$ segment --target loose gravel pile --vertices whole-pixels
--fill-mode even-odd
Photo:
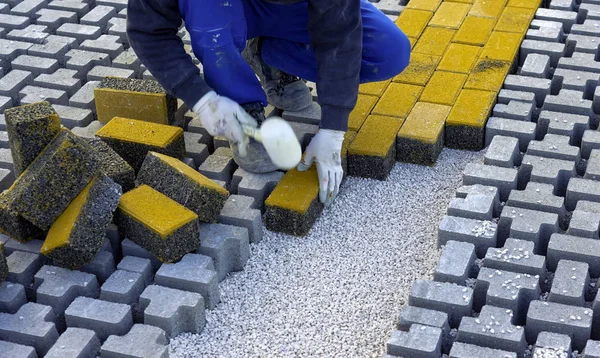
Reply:
[[[381,357],[398,315],[407,298],[414,279],[430,276],[438,259],[437,228],[450,200],[461,183],[461,173],[468,163],[483,159],[483,153],[444,150],[435,167],[397,163],[386,182],[349,177],[331,210],[325,211],[308,236],[301,238],[267,232],[262,242],[252,246],[251,257],[244,271],[232,275],[220,284],[222,301],[214,310],[207,311],[207,325],[201,334],[182,334],[171,341],[172,357]]]

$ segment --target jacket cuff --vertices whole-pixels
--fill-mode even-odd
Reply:
[[[343,107],[328,105],[321,105],[321,115],[320,128],[325,129],[336,130],[346,132],[348,129],[348,122],[349,116],[353,109]]]
[[[184,101],[188,108],[193,108],[200,99],[206,94],[212,90],[200,75],[195,74],[191,76],[179,86],[176,88],[174,95]]]

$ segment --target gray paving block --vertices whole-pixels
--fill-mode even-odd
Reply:
[[[150,285],[153,281],[153,277],[154,273],[151,261],[149,259],[132,256],[125,256],[119,263],[117,267],[118,270],[126,271],[140,274],[143,280],[144,287]]]
[[[9,14],[0,14],[0,27],[6,29],[12,30],[13,29],[22,29],[26,27],[31,23],[29,17]]]
[[[588,271],[589,265],[585,263],[567,260],[560,260],[556,269],[550,292],[548,296],[548,301],[569,305],[582,306],[585,304],[587,291],[590,281],[590,277]]]
[[[519,143],[518,138],[499,135],[493,136],[493,138],[486,152],[484,159],[484,164],[508,168],[512,168],[520,163],[520,156]]]
[[[231,272],[238,271],[242,271],[249,257],[249,236],[247,228],[220,224],[210,224],[200,223],[200,234],[201,246],[196,251],[196,253],[211,257],[218,276],[218,280],[221,281]]]
[[[89,11],[90,5],[84,1],[74,0],[55,0],[48,3],[48,8],[50,9],[70,11],[75,12],[78,16],[80,18],[85,15]]]
[[[533,19],[530,24],[530,28],[526,31],[526,39],[542,41],[555,42],[561,42],[565,36],[562,23],[557,21],[551,21],[545,20]]]
[[[0,168],[0,192],[9,189],[15,181],[15,177],[11,170],[5,169]]]
[[[600,234],[600,203],[585,201],[578,201],[576,208],[572,215],[567,232],[566,234],[594,239],[600,239],[599,232]]]
[[[526,312],[531,301],[539,298],[541,291],[538,278],[529,274],[518,273],[482,267],[478,275],[474,290],[474,309],[478,312],[484,305],[505,308],[511,311],[509,315],[512,323],[519,324],[524,324]]]
[[[547,79],[542,79],[530,77],[526,76],[514,75],[509,74],[506,78],[504,84],[504,88],[510,90],[532,92],[535,94],[536,104],[537,107],[541,107],[543,105],[545,97],[550,94],[551,84],[551,80]]]
[[[115,8],[117,11],[121,11],[127,8],[127,0],[96,0],[96,4],[99,5],[111,6]]]
[[[583,353],[583,358],[599,358],[600,356],[600,341],[587,340],[586,346],[585,350],[581,353]]]
[[[589,158],[593,149],[600,149],[600,131],[586,130],[583,135],[581,145],[581,157],[585,159]]]
[[[286,120],[286,121],[303,123],[315,125],[319,125],[321,118],[321,109],[318,103],[314,102],[310,106],[303,110],[294,112],[290,111],[284,111],[282,114],[282,118]]]
[[[527,322],[525,328],[528,342],[535,342],[539,334],[544,331],[549,332],[568,335],[572,340],[573,349],[581,351],[584,349],[587,340],[590,338],[592,330],[592,321],[593,313],[591,309],[567,305],[552,302],[536,301],[531,302],[527,315]]]
[[[92,111],[85,109],[74,107],[59,105],[54,104],[53,107],[59,116],[61,124],[66,127],[70,129],[77,127],[85,127],[89,125],[92,121],[94,117]]]
[[[476,259],[475,251],[475,247],[472,243],[461,242],[450,240],[444,245],[434,275],[434,281],[454,283],[461,285],[465,284],[465,280],[471,276],[471,272]]]
[[[478,318],[468,317],[464,317],[460,324],[457,337],[457,342],[459,342],[508,351],[517,353],[517,357],[522,357],[527,347],[527,342],[525,336],[525,330],[520,326],[513,325],[512,320],[513,318],[512,311],[508,309],[486,305],[482,309]]]
[[[144,277],[139,273],[122,270],[117,270],[105,281],[100,290],[100,299],[107,301],[132,305],[138,302],[139,297],[146,287]]]
[[[122,248],[122,252],[124,257],[131,256],[150,260],[153,270],[154,271],[158,270],[162,263],[157,257],[146,250],[129,239],[126,239],[121,242]]]
[[[590,98],[594,92],[595,88],[600,80],[600,73],[582,71],[563,68],[559,68],[555,70],[552,80],[552,85],[555,92],[562,88],[584,92],[586,98]]]
[[[574,210],[578,201],[583,200],[591,201],[596,202],[600,202],[600,181],[598,181],[580,178],[571,178],[566,191],[565,202],[566,209],[571,211]]]
[[[563,43],[551,41],[542,41],[534,39],[524,39],[521,45],[519,53],[519,63],[524,67],[527,57],[533,54],[548,56],[550,67],[555,68],[558,62],[565,55],[566,47]]]
[[[590,120],[589,116],[564,113],[544,110],[540,114],[538,121],[538,138],[546,134],[553,134],[567,136],[570,138],[569,144],[579,146],[585,131],[590,128]]]
[[[65,269],[59,267],[44,265],[36,274],[34,278],[34,284],[37,290],[36,297],[36,302],[42,304],[52,307],[53,311],[57,316],[61,316],[67,308],[78,296],[97,298],[99,293],[99,287],[98,282],[95,276],[82,272]]]
[[[575,10],[576,5],[575,0],[550,0],[549,8],[552,9],[571,11]]]
[[[35,239],[28,241],[24,243],[20,243],[14,240],[10,239],[6,236],[0,234],[0,241],[4,241],[4,247],[6,255],[10,255],[16,251],[21,251],[35,254],[39,254],[44,241],[39,239]]]
[[[478,184],[497,187],[499,190],[500,201],[505,201],[508,197],[510,190],[517,188],[517,170],[512,168],[506,168],[476,163],[468,163],[463,173],[463,185],[471,185]]]
[[[537,338],[533,352],[533,357],[546,357],[550,356],[555,357],[570,357],[572,352],[571,347],[571,338],[567,335],[541,331]]]
[[[600,149],[595,149],[591,151],[589,159],[587,163],[586,171],[584,177],[586,179],[600,181]]]
[[[0,352],[2,352],[5,357],[10,358],[8,357],[15,358],[37,358],[38,356],[34,348],[32,347],[18,344],[4,341],[0,341]]]
[[[309,144],[312,139],[316,134],[319,129],[319,125],[307,124],[309,123],[292,122],[288,122],[298,139],[302,149],[304,151]]]
[[[497,100],[498,103],[507,104],[511,101],[514,100],[522,102],[531,103],[535,106],[535,95],[533,92],[519,91],[512,90],[506,89],[501,89],[498,95]]]
[[[590,116],[593,114],[592,107],[592,101],[583,98],[584,93],[579,91],[565,89],[561,89],[558,95],[550,95],[546,96],[545,101],[542,107],[542,110],[546,110],[558,112],[562,112],[582,115],[586,116]]]
[[[113,255],[111,251],[101,251],[95,256],[93,260],[79,269],[84,272],[92,274],[96,276],[100,284],[104,283],[112,273],[116,270],[115,263]]]
[[[553,9],[539,8],[536,12],[535,17],[536,19],[552,21],[557,21],[562,23],[566,32],[570,32],[571,26],[577,22],[578,16],[576,12],[560,10]]]
[[[124,335],[130,330],[133,325],[133,320],[130,306],[122,304],[103,301],[87,297],[77,297],[65,312],[65,318],[68,327],[75,327],[93,330],[101,341],[105,340],[111,335]]]
[[[14,15],[23,16],[27,17],[33,20],[35,17],[35,13],[42,8],[47,5],[45,0],[23,0],[15,6],[10,9],[10,14]]]
[[[461,186],[456,192],[456,198],[452,199],[448,206],[447,213],[450,216],[454,216],[480,220],[491,220],[499,215],[501,210],[498,189],[495,187],[476,184],[477,185]]]
[[[218,286],[218,280],[211,257],[195,254],[187,254],[179,262],[171,264],[163,264],[157,272],[155,276],[155,283],[162,286],[201,294],[204,299],[206,308],[211,309],[215,307],[220,301],[220,294]]]
[[[227,182],[231,181],[233,174],[237,168],[237,165],[233,159],[233,155],[231,150],[228,146],[219,148],[202,163],[198,169],[199,172],[209,178],[215,180],[219,180]]]
[[[34,44],[27,50],[27,54],[34,56],[53,58],[58,60],[61,66],[65,66],[65,53],[79,45],[75,38],[52,35],[49,35],[43,44]]]
[[[97,356],[100,350],[100,342],[94,331],[86,329],[70,327],[59,337],[57,341],[48,352],[44,358],[78,358],[93,357]]]
[[[85,138],[93,139],[96,138],[95,135],[98,130],[103,127],[104,124],[96,120],[92,121],[90,124],[85,127],[76,127],[72,128],[72,132],[78,136]]]
[[[68,105],[68,97],[65,91],[45,88],[41,87],[28,85],[19,91],[20,101],[21,104],[31,104],[36,103],[42,101],[47,101],[53,104]]]
[[[14,29],[9,32],[6,36],[7,39],[11,40],[27,42],[39,44],[45,43],[46,39],[50,34],[47,31],[47,27],[42,25],[34,25],[32,24],[23,29]]]
[[[471,358],[475,357],[498,358],[517,358],[516,353],[495,349],[459,342],[455,342],[452,346],[452,348],[449,354],[449,358]]]
[[[533,242],[535,246],[533,252],[536,254],[545,254],[550,236],[554,233],[559,232],[558,218],[557,214],[538,211],[513,207],[508,205],[504,207],[498,223],[498,241],[502,246],[508,238],[527,240]]]
[[[438,246],[440,247],[448,242],[452,240],[474,244],[477,257],[483,257],[487,249],[491,247],[495,247],[497,242],[497,224],[493,221],[485,221],[465,218],[445,215],[441,221],[438,230]]]
[[[207,145],[203,143],[204,139],[204,136],[198,133],[184,132],[184,137],[186,153],[186,156],[192,159],[194,164],[192,167],[195,169],[203,163],[208,158],[209,154],[209,150]]]
[[[48,27],[49,31],[54,32],[62,25],[66,23],[76,23],[78,18],[77,13],[70,11],[59,10],[51,9],[46,9],[44,8],[37,11],[36,16],[38,16],[36,23],[40,25],[44,25]]]
[[[113,58],[112,64],[114,67],[128,69],[133,70],[136,78],[140,78],[140,68],[141,62],[133,50],[130,48],[120,53],[114,60]]]
[[[561,228],[566,229],[568,225],[568,214],[563,204],[564,200],[563,197],[556,196],[553,194],[554,186],[547,184],[533,182],[529,182],[524,190],[513,190],[510,195],[506,203],[509,206],[532,210],[542,211],[557,214],[559,218],[559,224]]]
[[[13,314],[0,313],[0,340],[6,341],[32,347],[35,349],[38,356],[44,356],[59,337],[54,321],[55,316],[51,307],[31,302],[22,306],[17,313]]]
[[[398,16],[405,7],[401,5],[406,2],[399,0],[381,0],[372,4],[389,17],[393,15],[394,16]]]
[[[231,184],[231,192],[234,193],[245,196],[253,197],[261,210],[264,206],[264,202],[271,193],[282,178],[284,173],[280,172],[275,172],[260,174],[248,172],[241,168],[239,168],[234,172]]]
[[[571,29],[570,33],[574,34],[592,36],[600,37],[600,21],[593,19],[586,19],[580,24],[574,24]]]
[[[554,194],[560,196],[565,196],[567,185],[571,179],[577,175],[575,163],[574,162],[557,159],[547,158],[526,154],[519,169],[519,187],[524,188],[529,181],[534,182],[550,184],[554,187]]]
[[[110,59],[108,54],[97,52],[87,51],[76,49],[72,49],[65,54],[66,68],[76,70],[80,79],[86,79],[87,74],[94,66],[110,66]]]
[[[222,224],[244,227],[248,229],[249,237],[251,243],[259,243],[262,239],[264,227],[262,219],[261,211],[257,209],[257,204],[255,199],[248,196],[234,195],[230,195],[225,203],[220,215],[218,222]]]
[[[146,325],[135,324],[127,334],[121,337],[112,334],[101,347],[101,356],[104,358],[169,358],[168,347],[168,340],[164,331],[160,328]]]
[[[536,139],[536,123],[520,121],[517,121],[505,118],[490,117],[486,125],[486,146],[489,146],[494,137],[500,135],[517,138],[519,142],[519,149],[521,152],[525,152],[530,141]]]
[[[94,89],[101,83],[98,81],[89,81],[78,90],[74,95],[70,97],[69,102],[69,106],[81,108],[91,110],[94,114],[96,111],[94,93]]]
[[[96,26],[100,27],[103,32],[106,32],[108,23],[110,19],[116,16],[116,11],[114,7],[110,6],[101,5],[97,5],[83,16],[80,18],[80,23],[84,25],[89,25]]]
[[[42,266],[42,260],[39,253],[34,253],[22,251],[13,251],[7,258],[7,262],[9,269],[9,273],[7,279],[10,282],[21,284],[25,287],[29,287],[33,283],[35,274],[37,273]]]
[[[470,288],[449,283],[443,283],[432,281],[419,279],[414,282],[409,297],[409,305],[412,306],[440,311],[448,314],[448,321],[451,328],[456,328],[463,317],[472,315],[472,306],[473,290]]]
[[[122,18],[113,18],[111,19],[110,19],[107,26],[108,32],[108,34],[112,35],[119,36],[123,44],[128,44],[128,40],[126,32],[126,19]]]
[[[102,81],[106,77],[134,78],[135,75],[133,70],[117,68],[105,66],[94,66],[87,74],[87,81]]]
[[[448,314],[444,312],[432,310],[424,308],[410,306],[406,306],[401,311],[396,328],[403,331],[408,331],[412,325],[417,324],[435,327],[441,329],[444,334],[445,335],[449,333],[450,329],[448,322]]]
[[[555,271],[560,260],[568,260],[581,262],[589,264],[589,272],[592,277],[596,277],[600,276],[600,241],[592,239],[555,233],[551,237],[548,245],[547,262],[548,270]]]
[[[24,286],[17,283],[13,283],[9,281],[5,281],[0,284],[0,312],[12,314],[16,313],[23,305],[27,303],[27,299]]]
[[[594,322],[598,322],[600,318],[600,295],[596,294],[596,297],[594,301],[592,306],[594,313]],[[593,326],[593,337],[599,337],[600,335],[600,326],[599,328],[597,324]]]
[[[0,39],[0,63],[2,68],[8,69],[12,68],[10,62],[18,56],[26,53],[28,49],[33,45],[27,42],[16,41],[4,39]]]
[[[139,300],[140,308],[144,313],[144,324],[155,326],[164,330],[168,337],[175,337],[182,333],[200,333],[203,329],[206,323],[205,314],[205,305],[203,297],[197,293],[184,291],[155,285],[152,285],[147,287],[141,295]]]
[[[61,68],[52,73],[44,73],[40,74],[33,80],[33,84],[36,86],[65,91],[69,97],[73,96],[82,86],[81,80],[76,77],[78,71]]]
[[[550,67],[550,57],[551,56],[537,53],[529,53],[525,58],[523,65],[519,72],[519,75],[526,76],[542,78],[548,78]]]
[[[11,171],[12,173],[14,170],[14,168],[12,156],[10,149],[0,148],[0,168],[6,169]]]
[[[535,244],[531,241],[508,238],[502,248],[489,248],[484,259],[483,266],[492,269],[524,273],[538,277],[543,282],[546,275],[546,264],[544,256],[533,253]]]
[[[386,343],[387,349],[387,353],[393,355],[420,358],[432,358],[441,356],[442,332],[440,328],[417,324],[413,324],[408,332],[400,331],[393,331],[391,337]]]
[[[494,106],[492,114],[495,117],[507,118],[516,120],[527,121],[531,121],[532,119],[533,112],[535,108],[531,103],[524,102],[512,100],[507,104],[501,104],[499,103]]]
[[[124,49],[123,45],[120,41],[120,38],[118,36],[110,35],[102,35],[95,39],[88,39],[82,42],[79,49],[97,52],[105,53],[109,55],[111,60],[117,57]]]
[[[73,23],[65,23],[59,27],[56,31],[57,35],[68,37],[72,37],[77,39],[79,43],[83,44],[84,40],[94,40],[99,38],[102,33],[101,28],[97,26],[81,24]]]
[[[18,104],[20,100],[19,92],[26,86],[32,83],[34,78],[33,74],[28,71],[16,70],[12,70],[0,79],[0,95],[5,96],[10,98],[14,104]]]

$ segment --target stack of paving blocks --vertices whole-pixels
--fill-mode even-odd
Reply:
[[[432,279],[415,282],[387,345],[388,356],[438,357],[445,353],[450,357],[600,357],[600,351],[600,245],[600,179],[597,175],[600,142],[598,92],[598,56],[600,5],[595,1],[584,0],[580,2],[551,0],[546,8],[538,8],[520,47],[519,56],[515,63],[515,72],[505,78],[485,128],[487,149],[483,162],[469,163],[463,174],[463,186],[459,188],[439,226],[438,237],[441,255]],[[526,6],[528,1],[508,1],[509,6]]]

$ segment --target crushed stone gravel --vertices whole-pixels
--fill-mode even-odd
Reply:
[[[171,357],[382,357],[385,347],[415,279],[431,276],[439,256],[437,248],[437,228],[450,200],[461,183],[461,174],[467,164],[474,161],[482,161],[484,152],[467,152],[445,149],[434,167],[397,163],[386,182],[349,177],[331,210],[326,210],[306,237],[298,238],[266,231],[262,242],[252,246],[250,259],[244,271],[233,274],[220,284],[222,302],[214,309],[207,312],[207,324],[201,334],[183,334],[170,340]]]

